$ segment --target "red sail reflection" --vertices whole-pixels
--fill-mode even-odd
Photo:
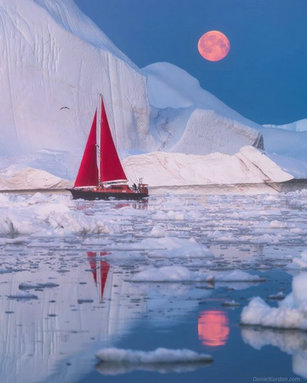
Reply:
[[[228,319],[224,311],[214,310],[210,310],[201,312],[198,319],[198,336],[202,343],[204,345],[212,347],[225,345],[230,331]]]
[[[87,254],[89,261],[90,266],[93,272],[93,276],[95,283],[99,288],[99,298],[102,302],[104,290],[108,275],[110,267],[110,265],[105,261],[96,259],[97,255],[96,252],[87,252]],[[108,254],[108,252],[100,252],[100,256],[104,256]]]

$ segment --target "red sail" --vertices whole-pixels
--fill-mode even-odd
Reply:
[[[102,98],[101,99],[101,125],[100,160],[100,181],[103,182],[113,181],[120,180],[128,180],[123,169],[116,150],[111,133],[104,105]]]
[[[98,172],[96,156],[96,128],[97,110],[96,110],[92,124],[90,132],[86,146],[80,166],[77,177],[75,182],[74,187],[91,186],[98,186]]]

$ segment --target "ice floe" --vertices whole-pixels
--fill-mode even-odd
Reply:
[[[307,273],[301,273],[293,278],[292,285],[292,292],[283,300],[279,303],[278,307],[271,307],[259,297],[254,297],[242,311],[241,316],[241,323],[245,325],[257,325],[265,327],[278,328],[307,330]]]
[[[228,301],[224,301],[222,304],[222,306],[227,307],[237,307],[242,305],[238,302],[234,300],[226,300]]]
[[[265,279],[255,275],[239,270],[225,271],[226,272],[217,271],[213,271],[206,273],[199,271],[192,271],[183,266],[164,266],[162,267],[151,267],[143,270],[137,273],[133,276],[132,281],[137,282],[184,282],[201,281],[214,283],[215,282],[263,282]]]
[[[105,348],[96,353],[96,357],[102,362],[97,365],[98,371],[104,374],[113,375],[125,373],[134,370],[138,370],[153,371],[162,373],[171,372],[185,372],[194,370],[195,368],[203,366],[212,362],[213,358],[209,355],[195,352],[187,349],[168,349],[160,347],[153,351],[143,351],[127,349],[111,348]]]

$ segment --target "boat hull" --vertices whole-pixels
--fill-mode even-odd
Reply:
[[[148,193],[142,192],[133,192],[135,191],[127,192],[120,192],[108,191],[102,190],[102,191],[75,189],[67,189],[71,192],[73,199],[96,200],[106,200],[110,199],[125,200],[139,200],[148,197]]]

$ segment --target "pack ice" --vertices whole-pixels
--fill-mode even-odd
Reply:
[[[2,48],[0,52],[1,63],[0,118],[0,181],[2,189],[34,187],[23,176],[23,172],[36,171],[38,188],[63,187],[60,181],[40,176],[42,170],[53,176],[70,180],[74,179],[87,137],[99,93],[103,93],[106,107],[115,143],[123,158],[131,154],[150,153],[153,163],[159,162],[162,150],[166,166],[159,169],[163,177],[155,181],[161,184],[165,178],[175,174],[181,166],[183,153],[188,157],[182,183],[192,183],[188,176],[190,170],[197,168],[203,173],[212,165],[204,156],[219,153],[215,159],[221,172],[216,179],[213,171],[200,179],[198,183],[216,183],[230,172],[228,164],[232,160],[229,156],[240,156],[242,146],[256,151],[263,146],[262,135],[257,124],[239,115],[208,92],[201,88],[197,80],[181,69],[167,63],[157,63],[140,70],[125,54],[121,52],[93,22],[79,10],[73,0],[2,0],[0,10],[1,24],[0,43]],[[264,182],[244,163],[236,168],[236,173],[243,182]],[[295,166],[288,167],[292,171],[284,173],[276,164],[276,171],[269,178],[273,181],[279,180],[282,172],[282,180],[292,178]],[[139,174],[148,182],[146,168],[142,168]],[[262,161],[260,170],[267,174],[267,164]],[[125,166],[128,174],[133,172],[128,159]],[[175,177],[169,181],[175,184],[179,181]]]

